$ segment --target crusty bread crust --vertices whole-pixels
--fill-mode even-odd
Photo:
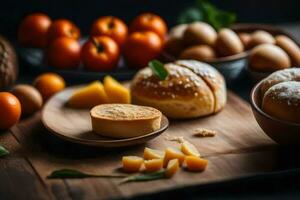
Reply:
[[[225,81],[218,71],[209,66],[198,61],[188,60],[182,60],[174,63],[167,63],[165,66],[169,74],[166,80],[163,81],[153,74],[150,68],[145,68],[139,71],[134,78],[131,84],[131,88],[132,100],[135,104],[152,106],[160,110],[167,116],[173,118],[192,118],[212,114],[222,109],[226,103],[226,90]]]
[[[94,107],[90,112],[91,118],[93,131],[98,134],[105,136],[117,138],[127,138],[134,137],[146,134],[159,129],[161,125],[161,121],[162,113],[158,110],[150,107],[133,105],[129,104],[104,104]]]

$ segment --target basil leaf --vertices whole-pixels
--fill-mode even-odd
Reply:
[[[123,175],[100,175],[85,173],[77,170],[69,169],[59,169],[61,170],[56,170],[51,173],[47,178],[50,179],[67,178],[89,178],[94,177],[111,178],[123,178],[127,176]]]
[[[166,178],[165,173],[166,170],[159,170],[161,171],[151,173],[143,174],[133,175],[128,177],[124,179],[122,179],[124,180],[120,183],[133,182],[148,181],[160,179]]]
[[[168,71],[165,69],[164,64],[157,60],[153,60],[149,62],[148,65],[156,76],[158,76],[161,80],[165,80],[166,79],[168,75]]]
[[[179,24],[183,24],[190,23],[197,21],[203,21],[203,13],[199,11],[199,9],[192,7],[186,9],[182,12],[181,12],[179,16],[177,21]]]
[[[1,145],[0,146],[0,157],[2,157],[9,154],[9,152],[6,148]]]

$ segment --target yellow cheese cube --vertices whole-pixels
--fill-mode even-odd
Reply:
[[[146,172],[152,172],[161,170],[163,167],[163,159],[152,159],[150,160],[145,160],[144,163],[145,168]]]
[[[181,145],[181,151],[186,155],[195,156],[199,157],[200,155],[200,154],[196,147],[191,143],[187,141],[184,141]]]
[[[181,167],[182,163],[183,164],[185,157],[185,156],[179,149],[171,148],[167,148],[165,151],[164,162],[164,166],[167,166],[168,162],[173,159],[178,159],[178,161]]]
[[[206,166],[207,168],[208,162],[208,161],[204,159],[198,157],[192,156],[186,156],[185,162],[186,164],[187,169],[191,171],[201,171],[205,170]]]
[[[166,177],[169,178],[175,175],[175,174],[179,168],[179,163],[178,159],[173,159],[168,162],[165,174]]]
[[[97,105],[105,103],[108,103],[108,98],[103,86],[101,82],[100,81],[96,81],[86,86],[79,89],[72,95],[68,101],[68,105],[71,107],[76,108],[91,108]]]
[[[130,90],[125,87],[117,81],[110,76],[106,76],[104,79],[103,84],[104,82],[104,88],[106,92],[110,103],[130,103],[131,101]]]
[[[164,153],[162,151],[154,149],[148,148],[147,147],[144,149],[144,153],[143,156],[145,160],[158,159],[162,159],[164,157]]]
[[[136,156],[123,156],[122,158],[122,162],[124,171],[129,172],[138,172],[140,169],[142,165],[144,160],[143,159],[143,158]]]

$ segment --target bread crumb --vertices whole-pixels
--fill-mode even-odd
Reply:
[[[203,128],[197,128],[194,132],[193,136],[194,135],[196,137],[213,137],[215,136],[217,132],[216,131]]]
[[[178,142],[180,144],[186,141],[184,137],[182,136],[177,136],[166,134],[166,136],[164,138],[165,140],[170,141]]]

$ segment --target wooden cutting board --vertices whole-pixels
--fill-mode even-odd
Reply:
[[[253,116],[248,103],[244,101],[231,92],[228,92],[228,103],[222,112],[212,116],[190,120],[170,121],[170,126],[168,130],[158,137],[145,144],[128,148],[114,149],[105,149],[83,146],[66,142],[48,133],[40,121],[40,114],[24,120],[18,125],[10,130],[21,147],[15,151],[21,151],[40,181],[47,189],[52,197],[68,199],[80,199],[84,198],[95,199],[100,199],[128,197],[150,193],[155,193],[166,190],[192,185],[197,185],[210,183],[258,173],[273,171],[276,164],[276,150],[277,146],[272,140],[268,138],[258,126]],[[164,138],[168,135],[182,136],[197,146],[200,152],[209,162],[208,168],[203,173],[194,173],[188,172],[182,169],[172,179],[158,180],[149,182],[129,183],[120,185],[118,179],[111,179],[95,178],[72,180],[49,180],[45,178],[54,170],[62,168],[71,168],[93,173],[113,173],[121,167],[121,157],[124,155],[133,155],[142,156],[144,147],[149,147],[159,149],[164,149],[170,146],[179,146],[176,142],[168,141]],[[193,133],[196,128],[205,128],[216,130],[218,134],[214,137],[204,138],[193,137]]]

